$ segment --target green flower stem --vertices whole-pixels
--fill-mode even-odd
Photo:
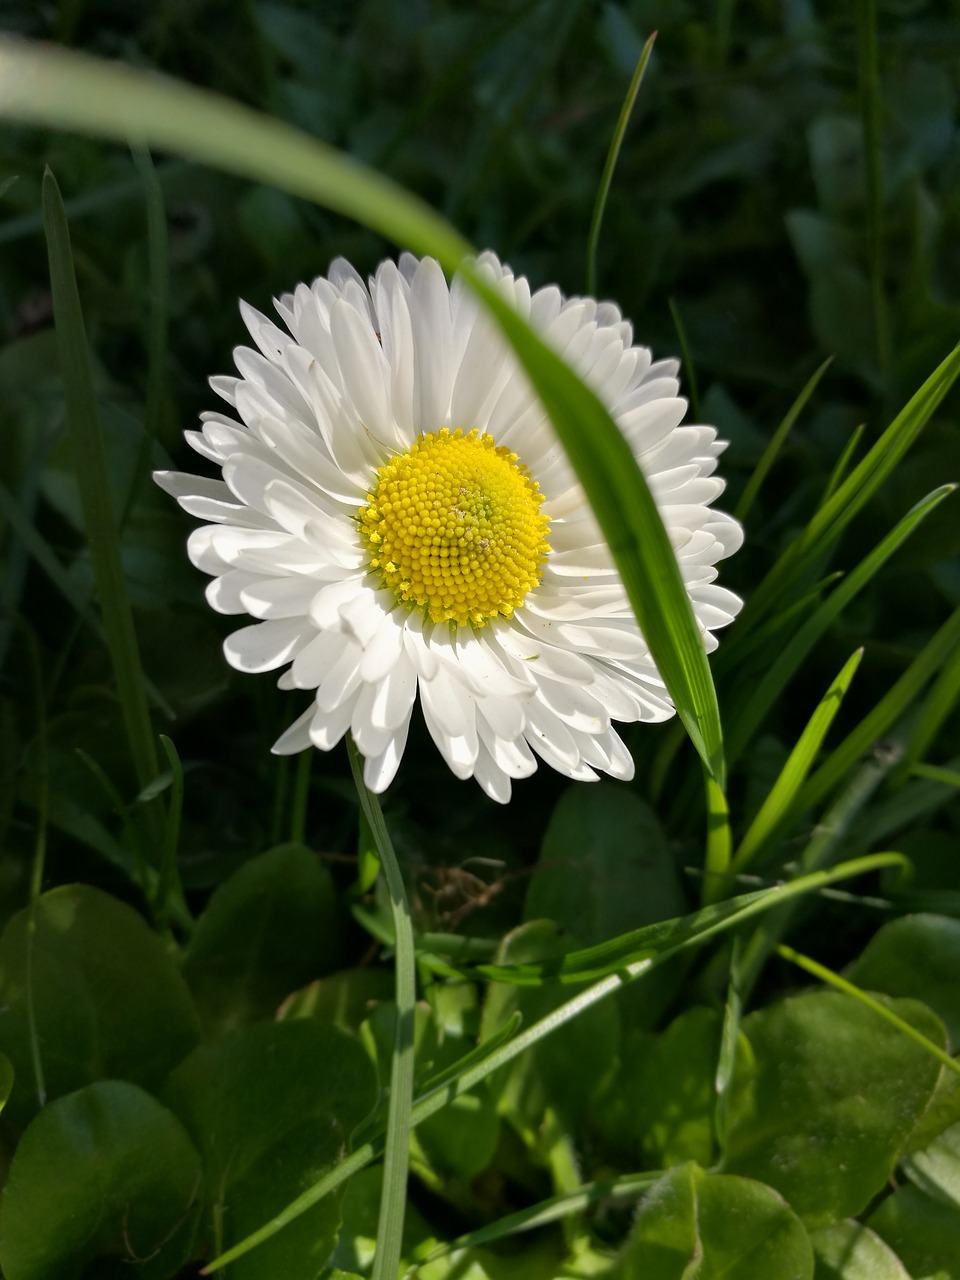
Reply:
[[[361,806],[374,838],[390,900],[395,936],[395,985],[397,1016],[392,1063],[385,1147],[383,1185],[372,1280],[395,1280],[399,1266],[408,1176],[414,1073],[415,951],[413,928],[402,875],[377,797],[364,784],[362,760],[352,739],[348,742],[350,763]]]

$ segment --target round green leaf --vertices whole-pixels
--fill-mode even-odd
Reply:
[[[766,1182],[780,1191],[809,1227],[824,1227],[841,1217],[855,1216],[882,1189],[936,1086],[940,1066],[930,1054],[855,998],[836,992],[812,991],[746,1017],[742,1026],[755,1054],[755,1071],[750,1080],[735,1080],[725,1168]],[[932,1011],[912,1000],[888,1002],[898,1015],[942,1046],[944,1030]]]
[[[960,1209],[960,1123],[953,1125],[937,1136],[924,1150],[916,1152],[903,1162],[903,1168],[913,1183],[930,1196]]]
[[[957,1280],[960,1255],[960,1209],[929,1197],[914,1186],[906,1185],[886,1199],[868,1220],[868,1224],[894,1251],[903,1264],[912,1280]]]
[[[816,1265],[814,1280],[911,1280],[903,1265],[893,1252],[874,1232],[856,1220],[844,1219],[813,1234],[811,1240],[814,1248]]]
[[[194,1046],[198,1035],[197,1016],[187,988],[163,942],[129,906],[94,888],[71,884],[44,894],[37,903],[32,952],[33,1005],[36,1019],[36,1040],[47,1098],[55,1098],[100,1079],[126,1079],[156,1092],[173,1066]],[[6,1113],[17,1126],[24,1126],[37,1110],[34,1059],[28,1017],[28,916],[26,910],[11,919],[0,941],[0,1039],[17,1075]]]
[[[293,844],[277,847],[248,861],[216,890],[199,921],[184,966],[184,974],[194,994],[205,1025],[216,1031],[226,1031],[258,1018],[272,1017],[283,998],[330,969],[335,962],[339,932],[335,890],[329,871],[305,846]]]
[[[537,872],[530,880],[525,909],[526,919],[549,919],[572,932],[585,946],[600,943],[641,926],[681,915],[689,908],[665,836],[654,811],[630,791],[607,782],[591,787],[572,787],[563,794],[555,808],[543,840]]]
[[[776,1277],[780,1280],[812,1280],[814,1273],[813,1252],[807,1232],[779,1195],[769,1187],[746,1178],[708,1174],[691,1162],[671,1170],[650,1190],[640,1203],[632,1235],[621,1258],[621,1280],[757,1280],[761,1277]]]
[[[374,1068],[356,1038],[308,1018],[288,1022],[253,1025],[212,1043],[202,1044],[171,1074],[164,1095],[172,1110],[180,1117],[204,1158],[208,1191],[207,1244],[225,1250],[262,1225],[312,1184],[328,1166],[347,1152],[351,1132],[373,1107],[377,1095]],[[339,1193],[324,1199],[275,1236],[232,1264],[229,1273],[238,1280],[314,1280],[335,1244],[339,1222]],[[222,1223],[222,1239],[215,1237],[216,1223]]]
[[[880,929],[848,971],[847,976],[859,987],[895,996],[912,997],[929,1005],[945,1023],[952,1046],[960,1046],[960,919],[929,914],[919,914],[894,920]]]
[[[73,1280],[85,1274],[84,1267],[95,1258],[116,1257],[133,1266],[130,1273],[148,1280],[162,1280],[175,1274],[189,1257],[202,1198],[200,1159],[182,1125],[167,1109],[136,1085],[109,1080],[87,1086],[46,1106],[25,1132],[15,1154],[0,1209],[0,1263],[7,1280]]]

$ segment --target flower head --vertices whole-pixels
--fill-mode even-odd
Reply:
[[[187,440],[222,470],[222,481],[163,471],[155,478],[188,512],[207,522],[191,534],[187,548],[194,565],[213,577],[206,594],[215,610],[257,618],[226,639],[225,656],[235,668],[254,673],[284,667],[280,687],[314,691],[311,705],[277,741],[274,751],[329,750],[349,731],[365,759],[366,785],[379,793],[394,779],[418,694],[427,729],[455,776],[475,779],[494,800],[509,800],[512,779],[532,774],[538,756],[570,778],[632,777],[634,763],[611,722],[666,719],[674,709],[631,611],[624,587],[579,482],[511,348],[459,276],[448,286],[436,261],[405,256],[381,265],[367,285],[343,259],[333,262],[330,273],[275,303],[289,333],[243,303],[242,314],[257,349],[236,348],[238,375],[210,381],[237,417],[210,412]],[[615,306],[545,288],[533,293],[489,252],[478,263],[496,287],[593,388],[625,435],[658,503],[708,651],[741,603],[716,581],[716,562],[735,551],[743,538],[739,524],[710,506],[724,486],[713,474],[722,445],[711,426],[683,426],[675,361],[653,362]]]

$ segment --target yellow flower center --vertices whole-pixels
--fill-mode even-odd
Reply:
[[[420,436],[409,450],[380,467],[366,503],[359,511],[361,540],[369,554],[369,565],[402,604],[422,610],[431,621],[479,627],[498,617],[509,617],[541,579],[542,566],[550,549],[547,537],[549,518],[539,512],[544,497],[516,455],[506,447],[497,447],[491,435],[443,429]]]

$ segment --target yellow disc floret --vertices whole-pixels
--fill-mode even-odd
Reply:
[[[360,534],[371,568],[404,606],[421,609],[431,621],[481,627],[497,617],[509,617],[539,580],[549,548],[547,537],[549,519],[539,511],[544,497],[514,452],[496,445],[491,435],[444,429],[419,436],[409,450],[380,467],[366,504],[359,511]]]

